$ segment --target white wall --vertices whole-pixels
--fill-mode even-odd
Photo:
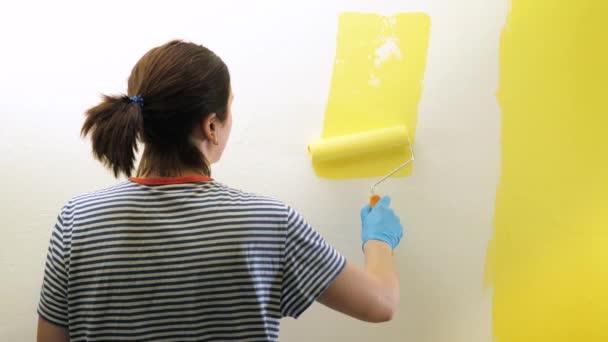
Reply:
[[[402,301],[399,315],[389,324],[369,326],[316,305],[298,321],[283,321],[282,341],[429,341],[470,342],[491,340],[491,294],[482,288],[486,246],[491,234],[495,191],[499,170],[499,136],[500,114],[494,94],[498,83],[498,44],[507,9],[507,0],[380,1],[200,1],[196,2],[100,1],[94,6],[84,2],[13,2],[0,4],[0,164],[3,245],[0,249],[1,280],[0,335],[2,341],[30,341],[34,339],[38,294],[50,228],[62,203],[77,194],[115,183],[111,175],[89,156],[90,145],[78,137],[84,110],[97,102],[99,93],[125,92],[129,70],[144,52],[173,38],[182,38],[206,45],[222,56],[231,69],[235,96],[233,137],[222,162],[214,167],[214,176],[220,181],[245,190],[276,196],[293,205],[348,258],[361,264],[358,209],[366,202],[372,180],[330,181],[315,177],[305,151],[306,144],[320,134],[333,63],[338,12],[350,10],[383,13],[418,11],[429,13],[432,21],[430,45],[417,131],[417,157],[413,177],[392,180],[379,190],[392,195],[394,204],[407,230],[396,257],[402,281]]]

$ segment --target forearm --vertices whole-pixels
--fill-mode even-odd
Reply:
[[[377,281],[383,290],[380,300],[386,301],[389,306],[398,306],[399,300],[399,282],[398,277],[393,259],[393,253],[390,246],[386,243],[381,241],[371,240],[364,244],[365,262],[365,271]]]
[[[393,258],[393,249],[398,245],[403,233],[403,228],[398,217],[390,207],[390,198],[386,195],[373,208],[368,204],[361,209],[362,231],[362,239],[365,258],[365,268],[360,268],[347,262],[343,270],[325,292],[319,298],[320,302],[334,309],[367,322],[383,322],[390,321],[394,316],[399,305],[399,282]]]

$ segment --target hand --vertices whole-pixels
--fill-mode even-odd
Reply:
[[[373,208],[368,204],[361,209],[362,235],[363,246],[368,240],[378,240],[388,243],[391,247],[391,249],[395,249],[399,243],[403,235],[403,228],[400,222],[400,219],[390,207],[390,196],[383,196]]]

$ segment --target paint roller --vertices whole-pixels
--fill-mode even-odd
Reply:
[[[339,136],[325,139],[321,139],[311,143],[308,147],[308,152],[313,161],[337,161],[381,152],[386,150],[400,148],[409,149],[411,155],[410,159],[403,163],[376,182],[371,188],[370,206],[374,207],[381,197],[376,194],[376,187],[415,160],[410,138],[406,126],[396,126],[386,128],[372,130],[365,132]]]

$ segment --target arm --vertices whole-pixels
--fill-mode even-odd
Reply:
[[[362,269],[348,262],[345,267],[335,280],[318,299],[319,302],[333,309],[358,319],[369,322],[384,322],[392,319],[397,310],[399,302],[399,283],[392,255],[391,247],[396,247],[402,235],[403,231],[398,219],[392,210],[388,207],[391,202],[387,199],[383,199],[374,210],[373,217],[371,213],[372,209],[367,206],[363,208],[362,213],[363,232],[362,237],[364,242],[365,268]]]
[[[319,302],[335,310],[364,321],[376,323],[390,321],[396,312],[399,302],[399,284],[392,257],[392,253],[388,244],[378,241],[369,241],[365,246],[365,266],[364,270],[348,262],[340,274],[335,280],[319,298]]]
[[[69,332],[67,327],[69,323],[68,314],[68,271],[65,253],[69,250],[64,243],[65,220],[60,213],[54,226],[51,235],[46,261],[38,308],[38,342],[60,342],[69,341]]]
[[[68,329],[51,323],[40,316],[38,320],[37,339],[38,342],[69,342],[70,339]]]

